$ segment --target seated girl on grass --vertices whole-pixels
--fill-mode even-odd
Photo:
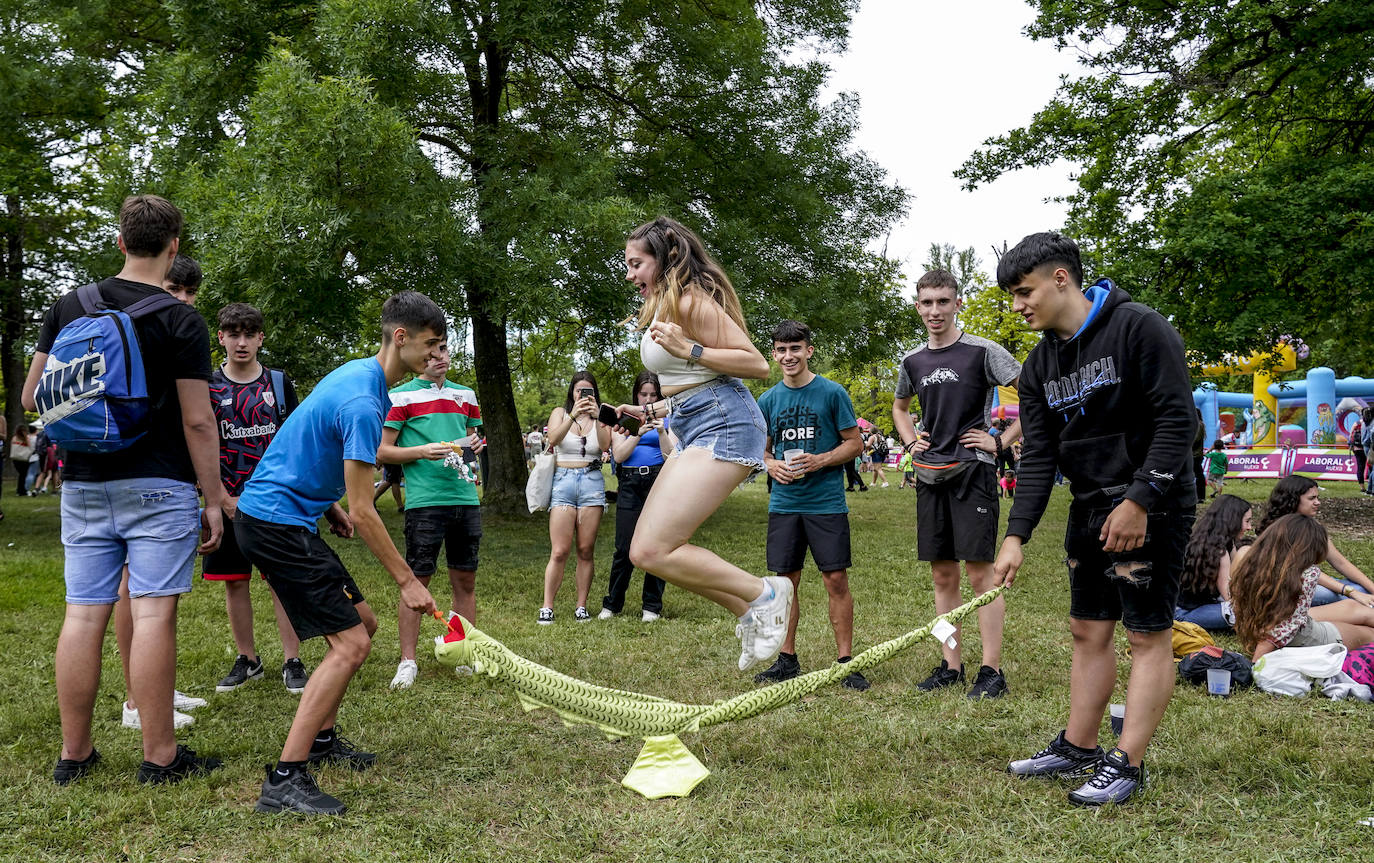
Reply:
[[[1176,620],[1194,623],[1210,631],[1225,631],[1231,628],[1233,616],[1229,618],[1231,598],[1230,582],[1233,569],[1247,548],[1242,543],[1243,537],[1251,530],[1252,506],[1248,501],[1230,494],[1220,494],[1198,518],[1192,530],[1185,552],[1183,572],[1175,615]]]
[[[1310,602],[1319,582],[1329,587],[1337,582],[1321,572],[1319,565],[1325,559],[1329,541],[1326,530],[1311,517],[1290,513],[1271,523],[1235,567],[1230,586],[1236,617],[1236,632],[1254,660],[1278,648],[1341,643],[1352,650],[1374,641],[1374,596],[1363,594],[1313,609]]]
[[[1320,505],[1320,488],[1314,479],[1296,475],[1284,478],[1277,482],[1268,500],[1256,532],[1261,535],[1271,523],[1286,515],[1295,513],[1315,519]],[[1347,596],[1353,597],[1359,592],[1374,594],[1374,582],[1335,548],[1328,539],[1325,561],[1344,578],[1332,579],[1316,588],[1312,601],[1314,607],[1334,602]]]

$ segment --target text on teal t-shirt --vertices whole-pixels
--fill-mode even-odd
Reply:
[[[774,458],[784,460],[784,450],[801,449],[810,454],[824,453],[834,449],[841,443],[840,431],[856,427],[857,421],[849,394],[838,384],[817,374],[805,387],[792,388],[781,382],[768,390],[757,402],[765,418]],[[834,465],[806,475],[790,484],[773,482],[769,505],[769,512],[823,514],[848,512],[844,486],[844,469],[842,465]]]

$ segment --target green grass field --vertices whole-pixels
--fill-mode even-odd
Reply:
[[[1039,748],[1064,724],[1068,694],[1067,588],[1060,544],[1068,499],[1059,489],[1008,601],[1006,669],[1013,693],[999,702],[971,703],[957,693],[922,695],[913,689],[940,657],[933,639],[870,672],[874,687],[862,695],[836,687],[754,720],[714,727],[683,740],[714,774],[687,799],[648,801],[618,785],[639,749],[639,740],[609,742],[589,727],[566,728],[548,711],[527,715],[503,684],[453,676],[424,656],[424,640],[441,630],[431,621],[422,632],[421,673],[414,690],[388,691],[397,658],[394,586],[358,541],[335,543],[382,619],[373,654],[349,690],[339,724],[345,735],[381,756],[371,772],[320,771],[320,785],[350,805],[343,818],[268,817],[252,812],[265,765],[276,758],[296,703],[273,674],[234,693],[215,694],[212,687],[234,660],[219,586],[200,582],[181,605],[178,688],[211,700],[179,738],[227,763],[214,775],[155,790],[135,783],[140,737],[118,723],[123,678],[109,636],[94,733],[105,760],[85,781],[64,790],[50,781],[60,742],[52,656],[64,608],[56,497],[5,499],[0,534],[0,785],[0,857],[6,860],[587,861],[1187,860],[1268,861],[1369,859],[1374,830],[1356,823],[1374,813],[1374,705],[1275,697],[1251,691],[1223,701],[1181,685],[1147,759],[1153,781],[1144,797],[1120,809],[1080,810],[1066,804],[1066,785],[1009,778],[1005,763]],[[716,607],[669,586],[665,619],[649,626],[638,621],[638,579],[621,619],[575,624],[570,571],[552,628],[535,625],[548,542],[544,515],[486,524],[478,582],[479,626],[524,656],[586,680],[685,701],[708,703],[754,686],[737,669],[733,620]],[[851,495],[857,652],[927,622],[934,616],[928,569],[914,561],[914,494],[894,487]],[[739,490],[705,526],[699,541],[752,571],[763,573],[766,496],[761,481]],[[802,580],[799,652],[805,670],[834,659],[821,579],[811,571]],[[1336,545],[1367,572],[1374,572],[1373,501],[1332,482],[1357,527],[1333,530]],[[271,673],[282,662],[265,590],[255,583],[258,646]],[[592,612],[604,592],[614,520],[601,528]],[[1271,482],[1231,482],[1227,490],[1262,501]],[[381,509],[399,542],[401,521],[387,497]],[[318,639],[306,644],[305,661],[313,668],[324,646]],[[977,634],[971,631],[965,653],[976,660]]]

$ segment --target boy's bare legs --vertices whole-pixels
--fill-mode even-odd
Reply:
[[[94,704],[100,681],[102,643],[112,609],[111,605],[76,605],[68,604],[57,644],[55,659],[56,684],[62,735],[61,759],[81,761],[89,757],[93,748],[91,729]]]

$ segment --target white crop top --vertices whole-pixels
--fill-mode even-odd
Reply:
[[[640,349],[643,366],[658,375],[660,386],[666,388],[670,387],[693,386],[711,381],[721,376],[721,373],[699,365],[689,366],[687,360],[673,356],[653,340],[647,329],[642,336]]]
[[[590,434],[585,438],[578,432],[576,422],[553,449],[560,461],[595,461],[600,458],[599,441],[594,422]]]

